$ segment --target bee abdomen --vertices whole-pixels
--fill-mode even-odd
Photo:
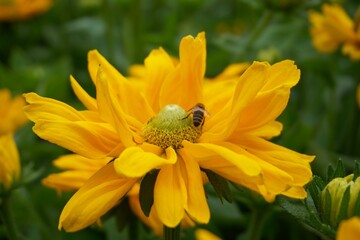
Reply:
[[[198,114],[194,113],[193,116],[193,125],[196,127],[200,126],[200,124],[201,126],[204,120],[204,115],[200,113]]]

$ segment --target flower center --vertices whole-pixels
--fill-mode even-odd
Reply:
[[[183,140],[194,142],[200,137],[202,132],[200,127],[194,127],[192,115],[190,115],[183,109],[179,106],[175,104],[171,104],[165,106],[158,114],[158,115],[150,119],[142,131],[144,140],[145,141],[152,144],[157,145],[164,149],[171,146],[176,149],[183,147],[181,144]]]

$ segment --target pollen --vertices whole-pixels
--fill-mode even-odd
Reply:
[[[144,140],[145,141],[152,144],[157,145],[164,149],[170,146],[177,149],[182,147],[182,141],[185,140],[192,142],[196,142],[199,137],[200,137],[202,132],[200,128],[195,127],[192,122],[192,116],[189,116],[187,112],[179,106],[175,104],[171,104],[165,106],[158,114],[158,115],[150,119],[142,131]]]

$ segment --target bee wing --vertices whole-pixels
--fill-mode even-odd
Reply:
[[[204,111],[204,115],[207,117],[210,117],[211,116],[209,112],[205,110],[202,111]]]

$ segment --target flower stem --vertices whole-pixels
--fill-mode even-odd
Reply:
[[[19,239],[17,233],[12,211],[10,202],[9,195],[4,195],[6,196],[2,196],[0,206],[0,213],[2,221],[6,229],[8,235],[8,239],[11,240],[17,240]]]
[[[134,214],[130,213],[130,217],[129,226],[128,225],[129,229],[128,234],[130,240],[136,240],[140,239],[139,236],[139,229],[138,220],[136,216]]]
[[[258,208],[253,208],[253,210],[250,221],[250,225],[248,229],[248,238],[246,239],[256,240],[260,240],[261,238],[262,230],[270,213],[269,209],[265,208],[261,208],[257,209]]]
[[[175,228],[171,228],[164,226],[164,239],[167,240],[180,240],[180,225],[176,226]]]

